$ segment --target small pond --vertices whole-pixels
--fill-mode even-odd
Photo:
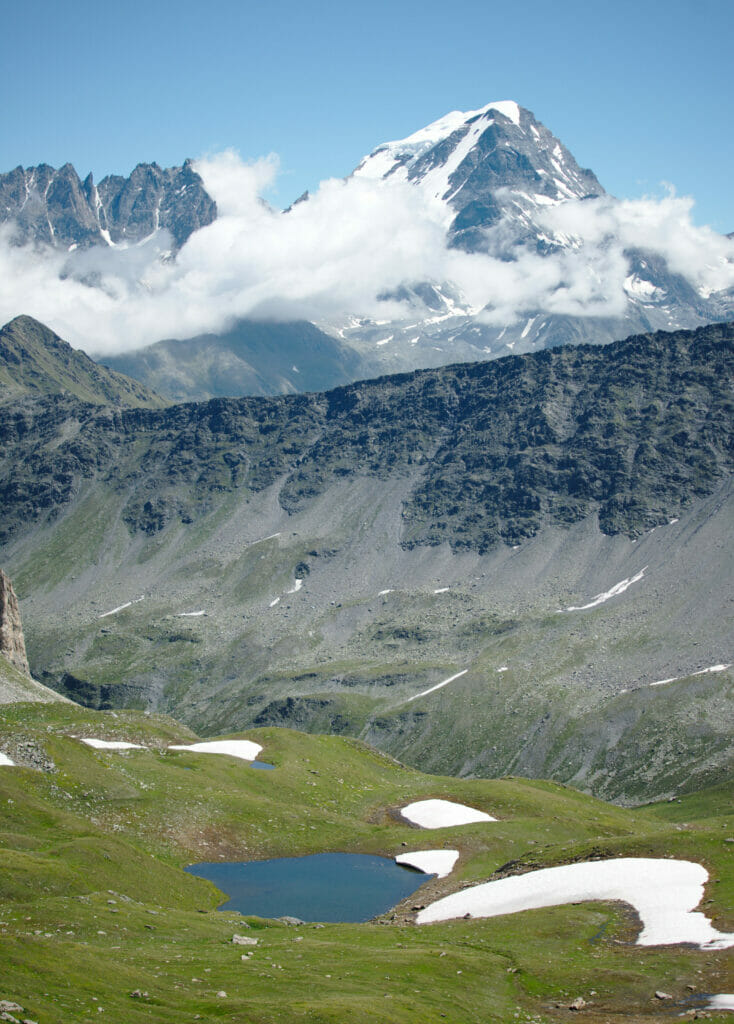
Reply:
[[[307,921],[330,922],[363,922],[383,913],[411,894],[431,876],[398,865],[392,860],[382,857],[360,854],[327,853],[295,858],[286,858],[247,862],[206,862],[192,865],[186,869],[191,874],[210,880],[231,898],[218,909],[271,918],[291,916]]]
[[[255,769],[268,770],[274,770],[275,766],[272,764],[265,762],[256,760],[250,763],[250,767]]]

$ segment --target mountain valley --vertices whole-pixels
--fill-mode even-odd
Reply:
[[[42,163],[0,174],[1,329],[0,369],[0,1019],[17,1024],[238,1022],[242,1024],[569,1024],[666,1024],[673,1019],[727,1020],[734,1009],[734,628],[734,237],[695,227],[684,199],[617,200],[527,108],[508,100],[446,115],[404,138],[375,147],[346,178],[328,180],[281,211],[265,200],[277,160],[242,161],[232,150],[166,169],[153,162],[99,181]],[[348,856],[354,893],[365,889],[365,855],[407,879],[401,894],[362,914],[318,905],[312,855],[331,855],[325,874],[332,901]],[[310,907],[269,904],[269,882],[240,915],[224,906],[241,868],[274,869],[278,896],[294,891],[294,857]]]
[[[519,779],[463,780],[421,774],[354,740],[266,728],[249,732],[275,770],[255,771],[236,757],[171,749],[196,737],[165,716],[130,711],[98,712],[67,705],[26,704],[0,706],[0,750],[10,752],[15,765],[0,762],[0,899],[1,1004],[7,1020],[38,1020],[47,1024],[104,1019],[169,1023],[233,1018],[246,1024],[303,1020],[317,1024],[436,1021],[554,1024],[578,1019],[660,1024],[675,1015],[726,1020],[713,996],[731,991],[732,874],[731,870],[731,783],[670,802],[627,811],[552,783]],[[394,856],[451,845],[461,856],[446,878],[428,877],[415,896],[366,924],[304,922],[291,917],[272,919],[217,910],[224,896],[213,885],[181,869],[193,862],[304,856],[327,849]],[[629,905],[613,900],[590,900],[496,917],[415,926],[420,908],[449,892],[463,892],[484,878],[505,879],[541,868],[634,857],[653,864],[705,863],[702,914],[725,938],[723,945],[692,943],[638,945],[640,921]],[[411,824],[400,812],[408,803],[428,798],[453,799],[490,813],[494,821],[428,830]],[[91,748],[82,738],[107,742],[108,748]]]

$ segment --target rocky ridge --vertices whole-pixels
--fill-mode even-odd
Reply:
[[[567,526],[595,513],[604,533],[636,535],[675,516],[690,499],[707,495],[732,468],[732,364],[734,360],[734,324],[683,332],[633,337],[602,349],[586,346],[570,347],[487,363],[465,364],[349,385],[323,394],[244,399],[222,399],[159,410],[98,409],[71,399],[35,399],[17,407],[1,427],[6,455],[0,475],[0,494],[5,506],[4,541],[36,522],[49,521],[94,481],[122,494],[122,517],[131,530],[152,535],[174,522],[189,524],[229,492],[256,493],[278,482],[278,503],[291,514],[313,502],[336,478],[411,478],[402,509],[401,540],[404,546],[450,544],[452,548],[485,551],[497,543],[516,544],[534,535],[545,521]]]
[[[0,221],[11,222],[16,243],[40,243],[62,249],[86,248],[93,245],[107,246],[139,242],[163,228],[170,234],[174,248],[179,249],[194,231],[212,222],[216,216],[216,204],[206,192],[192,162],[188,160],[180,167],[162,169],[155,163],[138,165],[129,176],[108,175],[95,185],[91,172],[83,181],[69,162],[57,170],[45,164],[29,168],[18,167],[0,176]]]

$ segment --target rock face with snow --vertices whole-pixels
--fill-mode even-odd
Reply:
[[[415,186],[434,207],[442,208],[449,245],[472,253],[484,253],[509,264],[530,253],[547,257],[579,254],[580,239],[547,225],[548,210],[571,201],[590,201],[607,195],[592,171],[581,168],[567,148],[528,110],[511,101],[501,101],[470,112],[452,112],[406,138],[380,145],[355,168],[355,177],[402,180]],[[409,282],[385,297],[405,302],[405,319],[379,320],[348,318],[328,326],[387,372],[415,366],[437,366],[453,361],[494,358],[512,352],[517,354],[571,342],[606,343],[633,333],[659,329],[692,328],[708,321],[728,319],[734,307],[731,294],[705,295],[695,290],[683,276],[671,272],[663,258],[652,252],[625,249],[628,271],[624,284],[626,308],[622,315],[572,315],[531,307],[520,321],[496,326],[484,321],[482,309],[472,307],[450,281]]]
[[[580,168],[570,152],[528,111],[511,101],[490,104],[476,111],[453,112],[406,138],[380,146],[357,167],[355,176],[403,179],[416,185],[430,198],[444,203],[451,245],[470,251],[488,249],[488,230],[498,225],[503,218],[515,226],[514,244],[531,244],[542,251],[553,244],[534,223],[534,213],[541,207],[571,199],[587,199],[605,194],[593,171]]]
[[[18,602],[10,580],[3,570],[0,570],[0,653],[13,665],[23,673],[30,677],[30,671],[27,658]]]
[[[734,289],[710,292],[672,271],[656,251],[619,247],[612,215],[609,239],[591,250],[561,214],[579,204],[614,203],[591,170],[581,168],[567,148],[530,111],[511,101],[500,101],[469,112],[453,111],[405,138],[378,146],[353,172],[355,178],[401,182],[416,189],[444,230],[448,248],[491,257],[505,267],[530,257],[535,263],[520,279],[532,283],[521,304],[509,314],[471,301],[452,280],[397,280],[378,298],[399,301],[382,320],[362,316],[358,310],[339,310],[315,326],[292,323],[269,325],[241,321],[219,334],[174,341],[163,339],[113,364],[175,400],[196,400],[214,396],[315,390],[380,374],[523,353],[570,343],[602,343],[653,330],[687,329],[734,317]],[[162,169],[156,164],[139,164],[129,176],[108,175],[97,186],[90,175],[82,181],[72,166],[19,168],[0,176],[0,221],[12,222],[11,236],[18,242],[44,243],[59,249],[139,243],[165,228],[176,252],[195,231],[216,219],[217,207],[189,160],[181,167]],[[563,302],[563,293],[577,293],[569,278],[580,285],[580,304]],[[615,272],[602,259],[610,245],[615,253]],[[546,259],[560,264],[546,275]],[[571,224],[584,219],[578,209]],[[547,276],[553,284],[534,284]]]
[[[15,227],[14,234],[18,242],[39,242],[64,249],[140,241],[161,228],[170,232],[175,248],[180,248],[193,231],[212,222],[216,216],[216,204],[206,192],[200,177],[189,160],[180,167],[162,169],[156,164],[139,164],[128,177],[113,175],[107,176],[96,186],[90,173],[83,181],[69,162],[57,170],[44,163],[32,168],[19,167],[0,176],[0,221],[12,221]]]

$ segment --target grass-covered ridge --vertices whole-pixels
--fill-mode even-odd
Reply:
[[[234,759],[164,750],[171,742],[190,742],[192,735],[170,719],[131,712],[91,712],[68,706],[23,705],[1,709],[0,748],[18,758],[43,758],[46,770],[0,768],[0,998],[15,999],[33,1019],[54,1022],[104,1019],[171,1022],[202,1020],[342,1022],[561,1021],[575,1017],[570,1002],[583,996],[587,1021],[653,1021],[666,1019],[654,991],[670,992],[680,1013],[695,993],[731,991],[730,955],[673,947],[645,949],[630,945],[636,924],[626,908],[595,904],[557,908],[485,921],[463,921],[417,928],[407,906],[376,924],[291,927],[251,918],[248,934],[259,941],[246,962],[231,936],[243,930],[242,918],[214,910],[221,898],[212,886],[180,870],[193,860],[246,859],[342,850],[386,855],[448,845],[462,852],[453,876],[429,884],[409,902],[424,903],[444,892],[494,875],[596,856],[672,856],[700,861],[711,873],[704,909],[721,931],[734,927],[731,786],[710,791],[699,800],[627,811],[551,783],[514,779],[464,781],[420,774],[349,738],[311,736],[272,728],[250,731],[276,770],[261,773]],[[434,832],[413,829],[396,816],[396,808],[425,796],[459,800],[495,815],[499,821]],[[137,741],[148,748],[124,753],[93,751],[70,735]]]
[[[74,349],[46,326],[29,316],[18,316],[0,329],[0,398],[5,399],[27,395],[66,393],[83,402],[126,406],[159,408],[167,404],[165,400],[138,381],[96,363],[83,352]]]

